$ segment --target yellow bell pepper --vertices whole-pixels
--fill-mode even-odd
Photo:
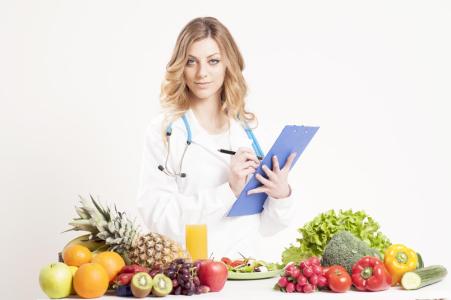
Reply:
[[[401,244],[393,244],[386,249],[384,255],[384,263],[387,269],[392,277],[392,284],[393,286],[399,283],[403,274],[406,272],[411,271],[416,269],[418,261],[417,255],[415,251]]]

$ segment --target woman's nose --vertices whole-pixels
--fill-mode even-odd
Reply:
[[[207,76],[208,72],[207,71],[207,65],[204,63],[199,63],[199,67],[198,70],[197,75],[199,78],[203,78]]]

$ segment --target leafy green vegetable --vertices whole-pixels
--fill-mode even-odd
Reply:
[[[313,220],[305,224],[304,227],[297,229],[301,234],[301,238],[297,239],[299,246],[291,244],[290,247],[286,248],[282,254],[282,263],[286,264],[291,261],[298,262],[312,256],[322,256],[325,247],[334,234],[346,230],[362,240],[370,247],[375,249],[380,252],[381,256],[386,248],[391,244],[388,238],[379,231],[379,224],[372,218],[363,211],[341,210],[337,213],[333,210],[329,210],[316,216]]]

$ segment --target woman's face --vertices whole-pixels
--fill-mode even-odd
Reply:
[[[194,42],[188,49],[188,56],[184,71],[184,77],[189,89],[196,98],[201,99],[209,99],[217,96],[219,97],[224,80],[226,67],[220,52],[219,46],[213,38],[207,38],[202,40]]]

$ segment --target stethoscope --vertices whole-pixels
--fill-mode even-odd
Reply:
[[[168,167],[168,163],[170,151],[170,137],[172,133],[172,123],[168,126],[166,130],[167,150],[164,167],[162,165],[158,165],[158,169],[167,175],[173,177],[179,177],[184,178],[188,175],[184,172],[182,172],[183,163],[186,152],[188,148],[192,142],[192,135],[189,123],[185,113],[182,118],[187,134],[187,138],[185,147],[178,167],[178,171],[170,171]],[[252,146],[255,153],[258,156],[264,157],[264,154],[251,128],[245,123],[243,127],[248,137],[248,138],[252,140]]]

